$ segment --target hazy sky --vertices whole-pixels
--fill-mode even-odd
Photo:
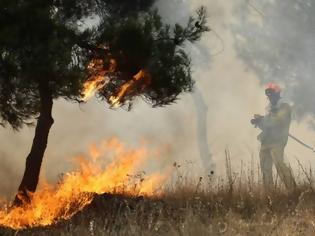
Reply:
[[[187,45],[193,60],[193,76],[207,103],[209,109],[208,120],[208,126],[209,144],[219,171],[223,175],[224,159],[224,149],[229,148],[232,158],[232,165],[239,163],[242,159],[246,164],[254,153],[258,162],[257,154],[259,146],[256,137],[259,132],[250,125],[249,121],[254,113],[264,113],[267,102],[264,96],[264,91],[254,73],[250,71],[236,55],[229,26],[234,20],[231,10],[242,0],[172,0],[160,0],[157,5],[162,15],[167,22],[184,22],[189,14],[201,5],[206,5],[209,12],[209,25],[223,39],[224,46],[215,33],[211,32],[207,33],[197,45]],[[55,123],[51,129],[48,146],[44,160],[42,171],[49,179],[56,179],[59,174],[71,169],[71,157],[79,153],[87,152],[89,144],[116,136],[128,145],[136,146],[144,139],[151,145],[156,147],[168,145],[168,152],[160,157],[160,162],[156,168],[171,164],[175,161],[182,162],[190,160],[199,165],[198,147],[196,143],[196,117],[193,100],[190,94],[183,94],[176,104],[167,107],[153,109],[140,100],[134,105],[134,109],[130,112],[122,110],[110,110],[105,104],[92,100],[84,105],[71,104],[62,100],[55,101],[53,113]],[[0,159],[1,163],[0,176],[0,192],[9,195],[17,189],[24,167],[25,159],[30,149],[34,128],[24,128],[21,132],[15,133],[9,128],[4,129],[0,127]],[[288,142],[287,159],[294,166],[296,165],[295,156],[299,157],[304,164],[314,163],[315,156],[311,153],[292,141]],[[307,141],[311,145],[315,144],[315,136],[313,131],[309,131],[306,125],[293,123],[291,132]],[[223,45],[225,50],[217,55],[221,50]]]

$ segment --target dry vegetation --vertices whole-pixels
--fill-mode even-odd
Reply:
[[[255,175],[257,170],[253,168],[245,174],[243,170],[239,175],[233,173],[227,153],[226,176],[225,180],[211,176],[193,181],[181,172],[179,166],[175,165],[176,180],[160,197],[150,198],[121,195],[98,195],[91,204],[68,221],[60,222],[53,226],[42,228],[34,228],[21,231],[16,231],[8,229],[0,229],[0,235],[138,235],[254,235],[315,235],[315,192],[313,188],[313,182],[312,171],[301,168],[301,172],[305,178],[300,178],[297,189],[293,192],[288,193],[277,179],[273,191],[267,194],[263,192],[259,175]]]

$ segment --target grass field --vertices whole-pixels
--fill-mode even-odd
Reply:
[[[183,176],[178,171],[177,180],[158,196],[149,198],[141,196],[130,196],[122,194],[110,194],[96,195],[91,204],[67,221],[59,222],[52,226],[27,229],[18,231],[4,228],[0,229],[0,235],[108,235],[232,235],[315,235],[315,192],[313,188],[312,172],[302,169],[305,178],[299,180],[298,187],[292,192],[287,192],[278,180],[273,190],[268,194],[264,192],[258,177],[252,172],[242,178],[238,175],[234,175],[227,160],[226,170],[227,174],[225,180],[211,176],[194,180]]]

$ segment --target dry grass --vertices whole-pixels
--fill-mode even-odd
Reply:
[[[315,235],[315,192],[313,188],[312,170],[307,170],[302,168],[301,172],[305,177],[299,181],[298,187],[292,192],[287,192],[278,181],[273,190],[267,194],[262,190],[260,178],[253,166],[246,176],[242,170],[240,175],[233,173],[227,152],[226,176],[225,180],[211,176],[194,180],[184,177],[178,166],[174,164],[176,179],[163,195],[155,198],[135,197],[120,195],[104,195],[96,196],[92,204],[68,221],[59,223],[53,226],[42,228],[35,228],[17,232],[9,229],[0,229],[0,235],[138,235],[247,235]]]

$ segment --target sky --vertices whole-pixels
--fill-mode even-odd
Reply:
[[[160,0],[156,5],[165,21],[169,23],[179,22],[184,23],[189,15],[201,5],[205,5],[208,9],[209,17],[209,27],[214,30],[205,34],[201,41],[194,45],[187,45],[186,49],[192,57],[194,79],[205,100],[208,107],[207,132],[209,140],[209,147],[216,165],[216,175],[225,175],[224,171],[225,159],[224,153],[226,148],[230,151],[232,165],[238,170],[239,163],[243,162],[245,166],[250,164],[252,157],[258,163],[258,156],[259,144],[256,137],[260,132],[251,126],[249,121],[255,113],[264,114],[267,101],[264,95],[264,88],[255,74],[237,56],[234,46],[234,39],[229,26],[236,20],[232,13],[234,8],[243,0]],[[75,155],[88,152],[88,147],[93,143],[97,144],[106,139],[116,137],[128,146],[141,146],[144,140],[149,147],[160,148],[164,150],[157,161],[151,162],[155,164],[144,168],[159,170],[172,165],[175,161],[187,166],[192,165],[198,169],[201,165],[198,151],[196,110],[191,94],[182,94],[176,104],[161,108],[152,108],[140,100],[136,102],[132,111],[128,112],[122,109],[112,110],[105,104],[94,99],[81,106],[61,100],[55,101],[53,112],[55,122],[51,130],[47,149],[42,168],[42,174],[49,181],[56,181],[61,174],[73,169],[72,160]],[[10,197],[15,193],[24,170],[25,159],[30,149],[35,129],[27,127],[19,132],[14,132],[10,127],[4,128],[0,127],[0,180],[1,195]],[[290,139],[286,151],[286,160],[292,167],[297,168],[296,157],[305,165],[315,164],[315,155]],[[307,125],[307,121],[303,120],[298,123],[292,122],[291,133],[315,146],[315,134]]]

